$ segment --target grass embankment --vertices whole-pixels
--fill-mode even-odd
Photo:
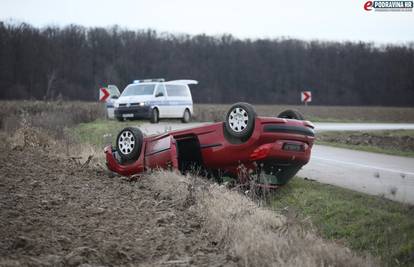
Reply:
[[[273,208],[289,216],[293,214],[296,221],[310,220],[321,235],[325,238],[345,245],[362,254],[366,252],[381,258],[386,265],[407,265],[414,264],[414,209],[402,204],[336,187],[295,178],[286,186],[278,191],[274,197],[272,203]],[[73,131],[80,141],[102,147],[106,144],[114,141],[119,130],[127,126],[133,126],[140,125],[141,121],[125,122],[98,120],[91,123],[79,124]]]
[[[324,132],[318,133],[316,143],[319,144],[364,151],[378,153],[382,153],[392,155],[411,157],[414,157],[414,130],[391,130],[387,131],[351,132]]]
[[[121,122],[113,120],[107,120],[99,119],[90,123],[82,123],[73,128],[73,132],[78,140],[82,143],[88,143],[95,146],[99,147],[103,147],[108,144],[114,144],[118,133],[124,128],[130,126],[138,126],[143,122],[139,121],[129,121]]]
[[[278,191],[272,199],[271,205],[275,210],[306,221],[310,220],[324,238],[342,243],[356,251],[367,252],[382,259],[384,264],[390,266],[409,266],[414,265],[414,207],[405,205],[377,197],[367,195],[329,185],[321,184],[317,182],[294,178],[289,184]]]

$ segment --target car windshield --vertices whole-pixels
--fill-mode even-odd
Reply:
[[[154,91],[155,85],[156,84],[131,84],[133,85],[128,85],[123,92],[121,96],[125,96],[144,95],[152,95]]]

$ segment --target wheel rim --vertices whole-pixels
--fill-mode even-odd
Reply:
[[[118,142],[118,146],[121,153],[125,155],[132,153],[133,149],[135,146],[135,139],[131,131],[123,131],[119,137]]]
[[[228,120],[231,129],[236,132],[240,132],[244,131],[247,127],[249,120],[247,111],[240,107],[236,107],[230,112]]]
[[[186,109],[184,116],[184,120],[187,121],[189,120],[189,113]]]

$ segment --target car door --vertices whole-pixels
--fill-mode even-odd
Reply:
[[[159,110],[159,117],[162,118],[169,117],[168,103],[167,98],[166,92],[164,84],[160,83],[157,87],[154,93],[154,101],[155,106],[157,106]]]

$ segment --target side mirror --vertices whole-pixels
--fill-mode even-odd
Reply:
[[[111,96],[111,99],[118,99],[119,97],[115,95]]]
[[[156,97],[160,97],[165,95],[161,92],[159,92],[154,96]]]

